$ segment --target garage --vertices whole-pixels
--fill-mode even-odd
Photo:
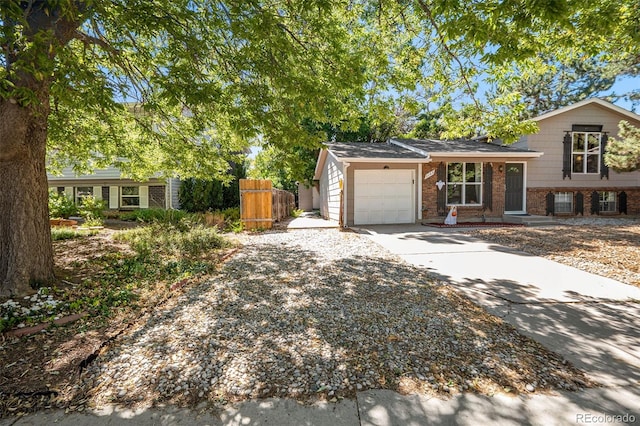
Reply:
[[[414,217],[415,171],[410,169],[378,169],[374,170],[354,170],[354,225],[414,223]]]

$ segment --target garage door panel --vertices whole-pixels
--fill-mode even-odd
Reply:
[[[354,175],[354,224],[360,224],[412,223],[414,219],[414,171],[409,169],[400,170],[355,170]]]

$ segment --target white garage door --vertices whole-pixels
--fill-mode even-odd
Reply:
[[[389,170],[381,169],[379,170],[354,170],[354,225],[370,224],[414,223],[414,170]]]

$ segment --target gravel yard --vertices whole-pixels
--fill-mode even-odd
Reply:
[[[592,273],[610,278],[628,284],[640,287],[640,220],[621,218],[578,218],[562,220],[560,225],[528,228],[496,228],[467,231],[472,235],[485,240],[508,246]]]
[[[205,400],[214,404],[260,397],[289,397],[304,401],[353,397],[356,391],[373,388],[444,395],[468,390],[486,394],[502,392],[536,392],[554,389],[576,389],[590,385],[584,375],[560,357],[518,333],[508,324],[485,312],[445,284],[436,282],[424,271],[409,266],[359,234],[329,229],[240,235],[243,246],[218,275],[185,291],[107,346],[80,376],[81,393],[89,405],[111,403],[151,405],[163,401],[181,404],[197,404]]]

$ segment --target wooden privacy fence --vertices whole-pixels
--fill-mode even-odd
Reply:
[[[290,216],[292,211],[295,206],[295,197],[293,193],[272,188],[272,182],[269,180],[260,180],[242,179],[239,181],[240,195],[240,207],[241,219],[245,228],[249,229],[262,228],[268,229],[272,227],[274,222]]]

